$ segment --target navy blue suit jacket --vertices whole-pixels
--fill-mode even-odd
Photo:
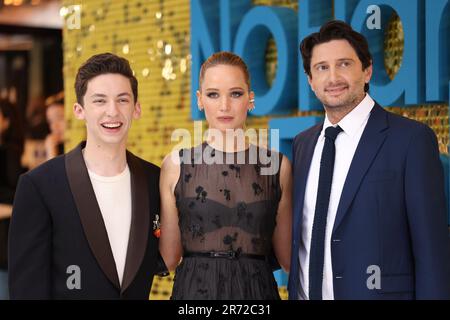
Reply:
[[[432,130],[423,124],[388,112],[375,103],[353,158],[342,192],[332,233],[331,247],[334,295],[335,299],[450,299],[450,255],[443,173],[436,137]],[[290,299],[297,299],[299,286],[299,248],[301,240],[303,205],[307,178],[315,146],[323,125],[319,124],[297,135],[293,144],[294,197],[292,258],[288,286]],[[379,266],[381,275],[381,289],[369,289],[367,282],[373,271],[367,269],[372,265]]]

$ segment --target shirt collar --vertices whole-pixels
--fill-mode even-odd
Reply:
[[[375,103],[373,99],[367,93],[363,100],[349,113],[335,125],[333,125],[329,120],[327,115],[325,118],[324,123],[321,135],[323,135],[326,128],[338,125],[342,128],[344,133],[351,137],[352,137],[356,134],[358,130],[365,122],[368,118],[373,107]]]

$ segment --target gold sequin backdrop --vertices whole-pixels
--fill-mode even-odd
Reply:
[[[104,52],[112,52],[123,56],[129,60],[139,82],[139,98],[142,108],[142,118],[134,123],[129,136],[129,149],[136,154],[160,166],[164,156],[171,151],[176,142],[171,142],[171,132],[177,128],[186,128],[193,134],[193,123],[190,117],[190,89],[196,90],[196,84],[190,85],[190,9],[188,0],[113,0],[91,0],[87,1],[63,0],[63,6],[81,5],[81,28],[77,30],[63,29],[64,51],[64,77],[67,125],[66,142],[66,151],[72,148],[85,137],[84,123],[73,118],[72,106],[75,101],[74,80],[78,66],[93,54]],[[437,134],[441,153],[448,153],[448,104],[408,107],[410,108],[388,108],[392,111],[428,124]],[[403,33],[400,20],[394,15],[391,20],[385,42],[385,65],[391,78],[395,75],[401,64],[403,49]],[[151,294],[151,299],[168,299],[171,289],[172,277],[156,279]],[[272,41],[267,48],[267,79],[272,79],[276,69],[276,48]],[[277,5],[298,9],[298,0],[253,0],[254,5]],[[257,128],[266,128],[269,117],[248,119],[248,127]],[[294,111],[291,116],[303,116],[321,113]],[[281,297],[286,298],[286,288],[280,288]]]

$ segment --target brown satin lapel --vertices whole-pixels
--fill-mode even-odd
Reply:
[[[120,285],[114,258],[110,245],[109,240],[104,222],[88,173],[82,154],[82,149],[86,144],[83,142],[65,156],[65,161],[66,171],[71,191],[75,201],[86,238],[93,253],[101,268],[110,281],[119,289]]]
[[[129,241],[128,245],[126,262],[124,272],[122,284],[122,293],[124,292],[133,280],[140,267],[144,257],[148,241],[148,235],[150,231],[150,221],[148,184],[145,172],[137,157],[127,151],[127,162],[130,170],[131,182],[132,204],[132,215]]]

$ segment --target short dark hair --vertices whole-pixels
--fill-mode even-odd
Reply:
[[[312,53],[314,46],[334,40],[344,40],[348,41],[355,51],[362,64],[363,70],[372,65],[372,58],[366,38],[360,33],[354,31],[350,25],[342,21],[337,20],[333,20],[326,23],[320,28],[319,32],[313,33],[302,40],[300,47],[300,51],[302,56],[304,71],[311,78],[311,63]],[[367,93],[369,89],[369,84],[366,84],[364,89]]]
[[[104,74],[121,74],[129,79],[134,98],[134,102],[136,103],[138,96],[138,83],[136,77],[134,76],[128,60],[111,53],[101,53],[103,54],[98,54],[91,57],[78,69],[75,82],[75,87],[77,102],[81,105],[83,105],[83,98],[86,92],[88,81],[97,76]]]

